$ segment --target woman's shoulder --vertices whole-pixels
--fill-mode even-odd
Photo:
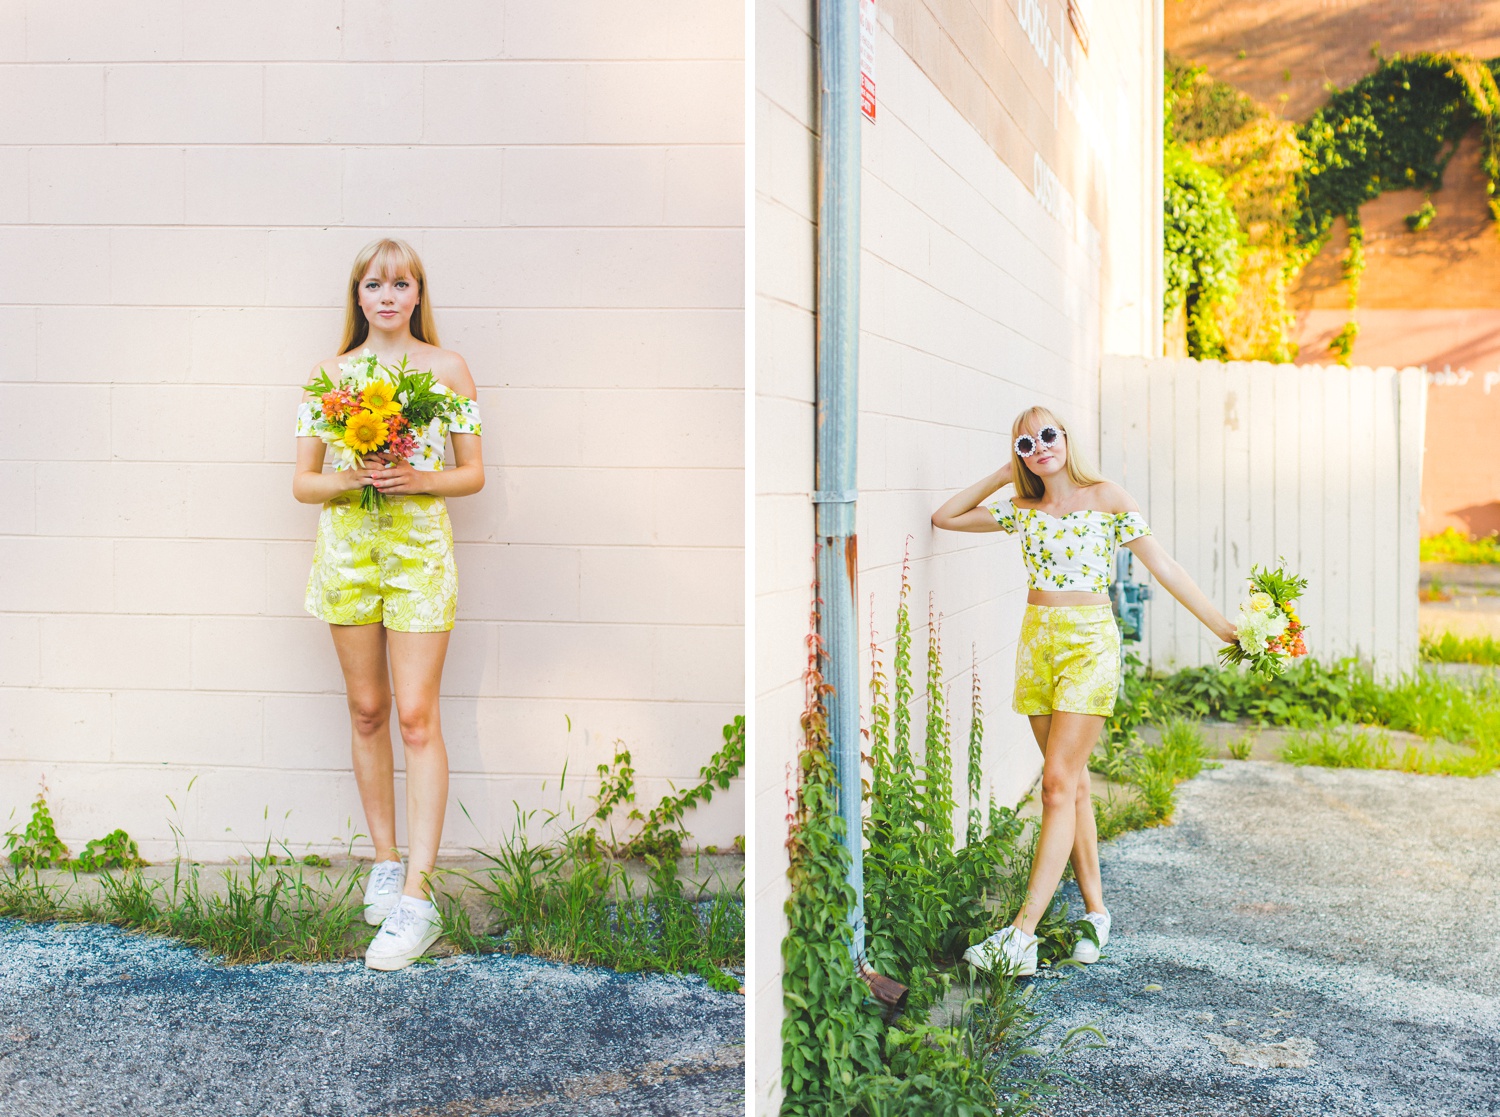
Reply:
[[[1132,496],[1119,484],[1105,479],[1091,485],[1094,508],[1099,511],[1117,515],[1130,512],[1139,512],[1139,506]]]
[[[475,393],[474,380],[465,360],[458,352],[431,345],[427,345],[410,356],[412,363],[431,371],[439,383],[453,391],[468,398],[473,398]]]

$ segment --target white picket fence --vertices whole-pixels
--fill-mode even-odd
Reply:
[[[1139,502],[1158,539],[1229,617],[1243,597],[1250,568],[1284,559],[1310,583],[1301,608],[1310,653],[1321,659],[1356,653],[1372,661],[1382,674],[1411,670],[1418,660],[1418,516],[1426,401],[1426,382],[1420,369],[1318,367],[1156,358],[1106,357],[1101,366],[1100,458],[1104,475],[1121,482]],[[1220,643],[1159,587],[1147,607],[1147,622],[1140,655],[1163,669],[1209,663]]]

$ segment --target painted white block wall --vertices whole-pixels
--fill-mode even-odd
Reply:
[[[358,246],[387,232],[410,239],[426,261],[441,341],[463,353],[475,375],[485,422],[486,489],[452,504],[462,591],[445,679],[443,715],[454,775],[446,842],[453,853],[497,838],[520,806],[554,806],[565,762],[572,799],[621,740],[633,750],[642,799],[693,779],[743,701],[743,5],[737,0],[492,0],[441,5],[274,0],[254,6],[18,2],[6,5],[0,84],[9,105],[0,134],[0,462],[0,819],[21,812],[44,783],[65,840],[77,845],[121,825],[156,859],[170,852],[169,794],[194,857],[230,857],[271,834],[321,850],[359,828],[340,678],[326,628],[301,608],[317,511],[291,500],[292,419],[305,373],[338,345],[347,268]],[[745,830],[742,780],[690,820],[700,841],[722,845]]]
[[[892,33],[892,8],[943,7],[918,0],[881,3],[876,59],[878,124],[863,124],[861,344],[859,386],[859,587],[862,602],[873,603],[882,657],[889,672],[902,556],[910,548],[914,622],[924,622],[929,593],[944,617],[945,670],[958,711],[953,736],[965,739],[970,665],[976,659],[986,698],[984,794],[1008,804],[1022,797],[1041,760],[1024,720],[1010,710],[1014,646],[1026,589],[1018,547],[1009,537],[941,535],[930,528],[930,513],[949,494],[996,468],[1007,448],[1011,419],[1037,401],[1061,411],[1090,451],[1098,452],[1099,358],[1104,351],[1150,352],[1158,300],[1149,286],[1160,262],[1153,221],[1160,190],[1150,158],[1157,117],[1125,110],[1114,148],[1102,261],[1092,257],[1034,196],[1031,178],[1014,173]],[[798,748],[812,598],[816,101],[813,5],[805,0],[771,0],[758,5],[756,57],[756,739],[754,996],[755,1114],[775,1114],[780,1096],[781,941],[785,932],[787,805]],[[1092,60],[1132,106],[1157,104],[1152,4],[1099,12]],[[914,656],[919,665],[927,643],[919,631]]]

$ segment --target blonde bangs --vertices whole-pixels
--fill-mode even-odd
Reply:
[[[419,340],[435,346],[439,345],[429,296],[425,270],[418,255],[407,242],[394,238],[381,238],[366,244],[355,257],[347,290],[345,323],[340,353],[347,353],[357,348],[369,337],[369,324],[358,302],[359,285],[373,265],[381,278],[386,279],[404,272],[416,282],[418,287],[418,303],[410,322],[411,333]]]
[[[1019,496],[1029,499],[1039,499],[1046,493],[1043,481],[1032,472],[1023,459],[1015,452],[1014,443],[1029,425],[1035,424],[1039,428],[1051,425],[1067,436],[1065,469],[1071,481],[1077,486],[1084,487],[1100,483],[1105,479],[1095,471],[1082,452],[1077,449],[1068,426],[1046,407],[1034,406],[1021,412],[1013,422],[1011,434],[1011,450],[1014,485]]]

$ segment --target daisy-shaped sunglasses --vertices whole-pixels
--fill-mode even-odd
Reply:
[[[1030,457],[1041,449],[1053,449],[1058,445],[1065,432],[1049,425],[1041,429],[1035,436],[1023,434],[1015,439],[1014,448],[1017,455],[1022,458]]]

